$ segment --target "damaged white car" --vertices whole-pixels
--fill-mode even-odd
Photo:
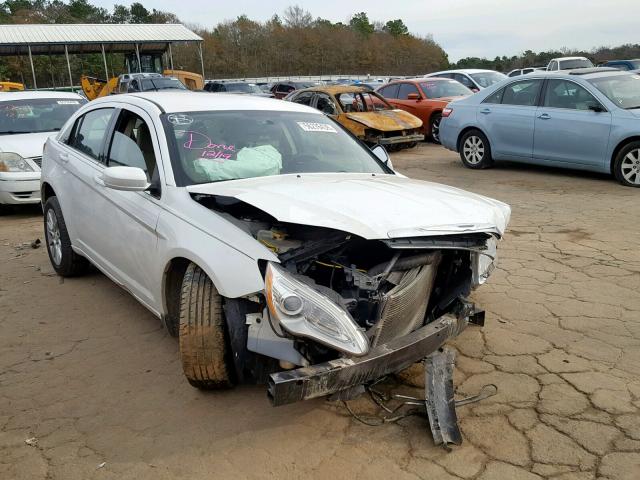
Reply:
[[[300,104],[243,96],[169,92],[123,95],[99,99],[83,107],[46,146],[43,162],[42,193],[46,241],[51,262],[61,276],[84,273],[90,261],[164,321],[169,332],[179,336],[183,370],[190,383],[199,388],[220,388],[244,382],[265,382],[274,406],[336,393],[347,396],[361,386],[422,360],[483,315],[465,298],[492,273],[497,244],[507,225],[511,210],[504,203],[442,185],[410,179],[395,173],[383,148],[368,149],[338,124],[320,112]]]

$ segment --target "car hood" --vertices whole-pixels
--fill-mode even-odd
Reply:
[[[42,156],[44,145],[48,137],[55,135],[58,132],[37,132],[39,133],[18,134],[12,135],[10,134],[0,135],[0,151],[5,152],[11,152],[16,153],[24,158],[38,157]]]
[[[295,174],[263,177],[190,186],[186,189],[191,193],[233,197],[257,208],[283,222],[324,227],[351,233],[367,239],[384,239],[480,232],[503,234],[510,218],[510,207],[499,201],[440,184],[400,177],[395,175],[347,174]]]
[[[422,121],[413,115],[403,110],[395,109],[393,110],[386,110],[371,112],[358,112],[346,113],[345,116],[350,119],[358,122],[368,127],[383,131],[396,131],[402,129],[414,129],[422,126]]]
[[[636,109],[632,109],[626,110],[629,112],[633,115],[637,117],[640,117],[640,108],[634,108]]]

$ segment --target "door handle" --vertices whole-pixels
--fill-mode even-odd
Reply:
[[[60,152],[59,154],[59,158],[61,162],[66,163],[69,161],[69,155],[68,153]]]
[[[487,114],[491,113],[491,109],[487,108],[483,108],[485,109],[480,110],[480,113],[485,114]]]
[[[539,115],[538,114],[538,118],[544,120],[549,119],[552,117],[547,113],[543,113]]]

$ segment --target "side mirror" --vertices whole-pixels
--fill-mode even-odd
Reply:
[[[101,180],[107,188],[124,191],[144,191],[149,188],[150,184],[147,179],[147,175],[141,168],[121,166],[114,167],[109,167],[104,169],[101,176]]]
[[[470,87],[470,90],[475,93],[479,92],[480,90],[479,88],[475,87]]]
[[[378,144],[371,148],[372,153],[388,167],[393,170],[393,166],[389,155],[384,146]]]
[[[588,108],[591,111],[598,113],[604,112],[606,111],[601,105],[597,104],[593,105],[589,105]]]
[[[408,100],[420,100],[420,95],[417,93],[409,93],[407,97]]]

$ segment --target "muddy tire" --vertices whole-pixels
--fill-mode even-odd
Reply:
[[[614,176],[622,185],[636,188],[640,187],[640,142],[635,141],[629,143],[621,149],[614,160],[613,169]]]
[[[197,388],[207,390],[228,388],[233,386],[232,377],[232,369],[223,310],[222,299],[209,277],[195,264],[191,263],[187,268],[183,279],[180,302],[180,313],[179,342],[181,359],[184,373],[191,385]]]
[[[71,243],[64,218],[58,201],[56,196],[52,196],[46,202],[43,207],[44,229],[46,247],[52,265],[57,274],[63,277],[69,277],[78,276],[86,273],[90,265],[87,259],[74,252]]]

